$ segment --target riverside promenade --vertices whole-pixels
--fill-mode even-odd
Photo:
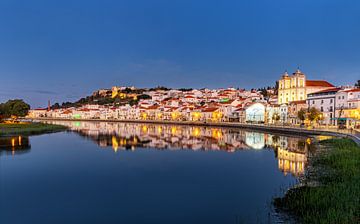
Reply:
[[[280,133],[300,135],[325,135],[337,137],[342,137],[349,138],[353,140],[360,146],[360,132],[356,130],[344,130],[333,128],[320,127],[312,128],[304,128],[300,127],[283,125],[265,124],[253,124],[249,123],[229,122],[205,122],[183,121],[154,120],[149,120],[109,119],[77,119],[55,118],[30,118],[30,120],[37,121],[75,121],[98,122],[111,122],[134,123],[153,124],[176,125],[204,126],[213,127],[238,128],[247,129],[251,130],[268,131],[276,133]]]

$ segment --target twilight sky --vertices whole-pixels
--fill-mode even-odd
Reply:
[[[134,85],[140,87],[150,87],[161,85],[172,87],[207,87],[211,88],[232,87],[252,88],[273,85],[286,68],[291,73],[298,67],[311,79],[325,79],[336,85],[353,84],[360,76],[360,1],[356,0],[225,0],[221,1],[205,0],[63,0],[0,0],[0,102],[13,98],[23,98],[34,107],[46,106],[48,100],[53,102],[73,101],[100,88],[109,88],[114,85]]]

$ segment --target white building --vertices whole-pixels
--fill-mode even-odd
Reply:
[[[246,122],[257,123],[264,123],[265,121],[265,108],[264,104],[260,103],[254,103],[250,105],[245,109]]]
[[[360,128],[360,90],[358,87],[357,89],[353,88],[351,89],[347,89],[338,91],[336,95],[336,105],[335,107],[336,111],[336,115],[338,123],[346,125],[346,127]]]
[[[319,123],[326,125],[336,125],[335,112],[336,99],[336,95],[340,88],[330,88],[328,89],[312,93],[307,95],[307,104],[309,108],[313,107],[319,110],[322,114],[322,119]]]

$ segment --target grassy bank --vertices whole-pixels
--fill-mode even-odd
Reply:
[[[36,135],[40,134],[57,132],[62,131],[68,129],[64,126],[60,125],[47,124],[41,123],[29,123],[9,124],[4,124],[0,123],[0,136],[3,135]]]
[[[275,199],[274,203],[276,207],[294,214],[302,223],[360,223],[360,147],[355,144],[352,140],[346,139],[332,139],[321,142],[320,144],[327,149],[321,152],[313,158],[311,170],[315,174],[307,175],[305,182],[306,185],[289,190],[284,197]]]

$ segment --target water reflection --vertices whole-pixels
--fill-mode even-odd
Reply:
[[[29,139],[29,137],[25,136],[2,136],[4,137],[0,137],[0,156],[4,154],[7,155],[12,155],[21,154],[25,153],[29,151],[31,147]]]
[[[276,156],[278,160],[278,167],[285,175],[289,173],[295,176],[303,174],[306,166],[311,143],[311,139],[306,137],[292,136],[283,136],[265,133],[255,132],[241,129],[227,128],[200,127],[169,125],[146,124],[99,122],[70,122],[58,121],[53,123],[69,126],[71,130],[88,139],[92,140],[101,147],[111,147],[116,152],[120,150],[134,150],[137,148],[149,148],[173,150],[185,149],[189,150],[220,150],[228,152],[234,152],[238,150],[246,150],[250,149],[257,150],[274,150]]]

